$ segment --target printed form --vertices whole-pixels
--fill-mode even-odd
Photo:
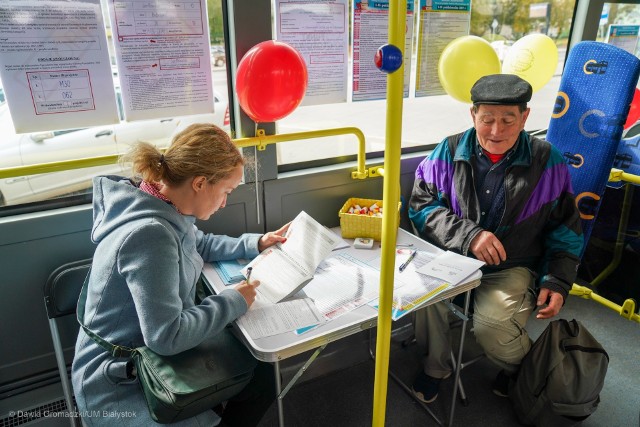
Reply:
[[[319,223],[303,211],[292,221],[286,235],[286,243],[276,245],[264,251],[242,270],[246,278],[246,268],[252,267],[252,278],[261,281],[257,291],[272,303],[277,303],[296,293],[312,279],[317,267],[343,240],[334,233]]]
[[[213,87],[210,63],[209,34],[205,0],[176,0],[171,2],[140,0],[119,1],[108,0],[108,4],[115,47],[126,120],[140,120],[187,115],[212,113],[214,109]]]
[[[0,10],[0,75],[6,94],[15,130],[19,133],[105,125],[119,122],[105,29],[99,0],[73,0],[52,2],[28,0],[3,1]]]

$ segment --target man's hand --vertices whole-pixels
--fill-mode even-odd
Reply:
[[[244,298],[247,304],[248,309],[255,300],[256,296],[256,289],[260,283],[258,280],[252,280],[250,284],[246,281],[243,281],[235,285],[234,287]]]
[[[481,231],[472,241],[470,245],[470,250],[477,259],[484,262],[488,265],[498,265],[502,261],[506,261],[506,252],[502,244],[494,234],[488,231]]]
[[[547,306],[539,310],[536,316],[537,319],[544,319],[551,318],[558,314],[563,305],[564,300],[563,295],[559,293],[545,288],[541,288],[537,300],[537,306],[540,307],[547,303]]]
[[[269,232],[263,235],[258,242],[258,247],[260,253],[267,248],[276,244],[277,243],[283,243],[287,240],[284,236],[288,229],[291,223],[289,222],[279,229],[273,232]]]

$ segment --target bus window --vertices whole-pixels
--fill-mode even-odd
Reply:
[[[547,129],[560,81],[575,4],[575,0],[557,0],[532,6],[529,1],[517,0],[480,0],[471,2],[470,27],[469,34],[483,38],[491,44],[501,60],[508,54],[511,47],[516,41],[529,34],[542,33],[552,38],[558,49],[558,64],[552,79],[534,95],[530,105],[532,111],[527,122],[527,131]],[[410,96],[404,100],[402,138],[402,148],[423,147],[428,148],[448,135],[465,130],[472,125],[469,110],[470,105],[458,101],[447,95],[415,97],[417,50],[417,25],[414,26]],[[386,105],[385,100],[353,102],[349,100],[343,103],[300,107],[278,123],[278,132],[285,133],[334,127],[353,126],[360,128],[365,134],[368,153],[383,152],[385,143]],[[312,143],[307,141],[287,143],[277,148],[279,166],[311,161],[329,157],[350,156],[357,154],[357,144],[354,138],[342,137],[316,141]]]

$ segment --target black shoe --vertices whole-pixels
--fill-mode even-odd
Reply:
[[[512,378],[502,369],[498,374],[492,386],[492,390],[495,395],[502,397],[508,397],[509,384]]]
[[[418,400],[424,403],[430,403],[436,400],[439,391],[439,387],[442,379],[448,378],[449,374],[444,378],[435,378],[425,374],[424,372],[421,372],[412,385],[412,391]]]

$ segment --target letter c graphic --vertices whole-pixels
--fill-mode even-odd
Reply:
[[[597,64],[597,61],[593,60],[590,60],[586,61],[583,67],[583,70],[585,74],[593,74],[593,72],[587,70],[588,63],[589,64]]]
[[[576,197],[576,201],[575,201],[577,209],[580,211],[580,209],[579,204],[581,199],[585,197],[590,197],[596,201],[600,201],[600,196],[594,193],[590,192],[583,192]],[[585,220],[591,220],[595,218],[595,216],[590,214],[584,214],[580,212],[580,217]]]
[[[579,121],[579,130],[582,135],[588,138],[594,138],[600,136],[600,134],[596,132],[587,132],[584,127],[584,122],[589,116],[594,115],[601,117],[605,117],[605,113],[600,110],[594,109],[589,110],[583,114]]]

